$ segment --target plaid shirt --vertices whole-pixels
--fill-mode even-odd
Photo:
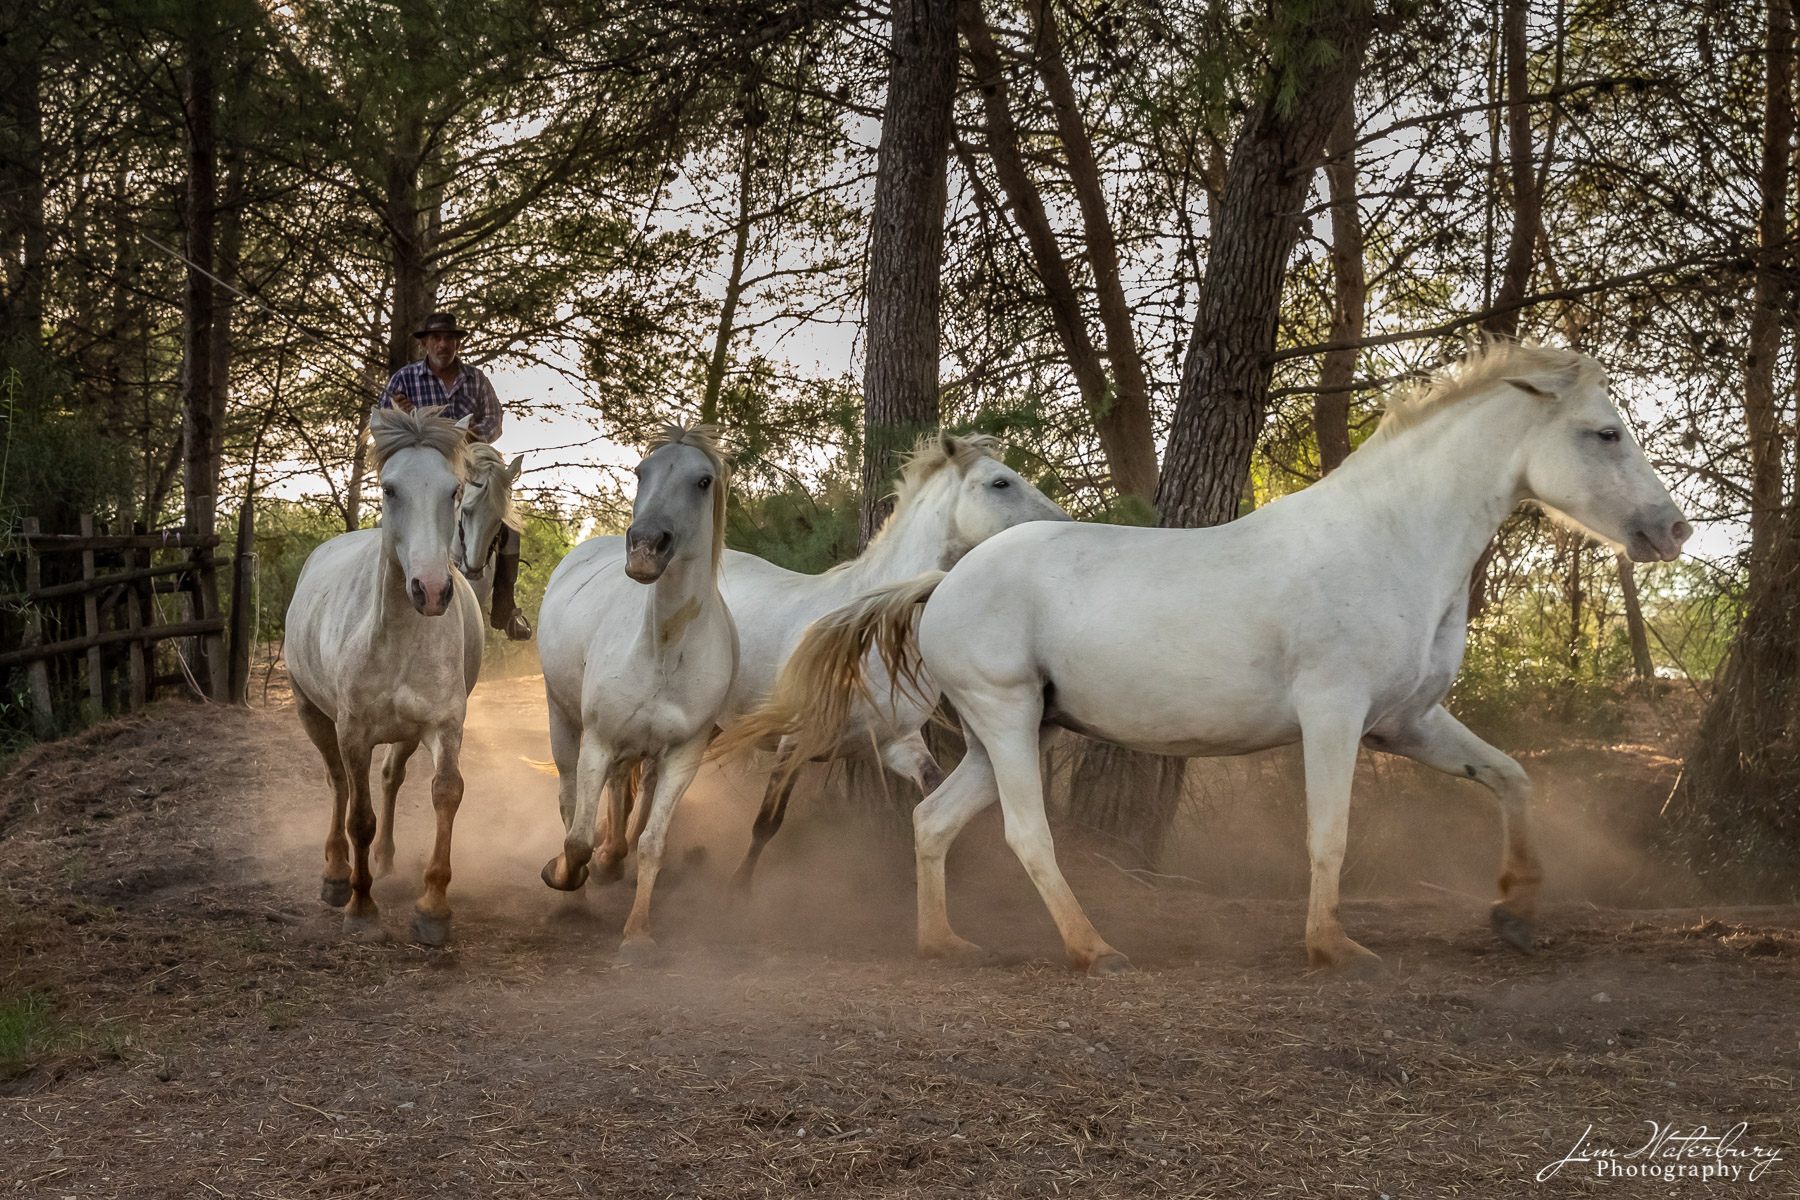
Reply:
[[[478,440],[492,443],[500,437],[503,421],[503,411],[492,384],[483,372],[465,363],[459,363],[460,372],[453,387],[447,389],[425,360],[419,360],[404,366],[394,374],[382,392],[377,407],[393,407],[396,396],[403,396],[410,407],[443,406],[443,415],[455,421],[471,415],[471,431]]]

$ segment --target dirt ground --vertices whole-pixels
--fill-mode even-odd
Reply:
[[[1359,792],[1345,925],[1390,967],[1372,984],[1307,973],[1301,948],[1303,852],[1290,818],[1227,813],[1172,848],[1164,880],[1124,873],[1099,846],[1066,836],[1059,854],[1091,917],[1139,970],[1093,981],[1065,971],[1053,928],[988,813],[951,858],[951,910],[961,932],[1000,953],[993,968],[951,968],[913,960],[910,855],[906,846],[795,811],[747,904],[725,890],[759,794],[754,780],[707,773],[676,822],[675,878],[657,896],[658,966],[615,964],[629,884],[591,885],[578,912],[536,878],[561,839],[537,679],[483,683],[471,710],[449,950],[346,942],[317,896],[327,792],[319,762],[279,690],[250,712],[174,703],[28,754],[0,784],[0,1012],[39,1006],[41,1029],[0,1080],[0,1194],[40,1197],[607,1196],[1415,1196],[1800,1196],[1800,910],[1614,907],[1656,895],[1656,872],[1625,843],[1667,795],[1675,765],[1651,747],[1582,745],[1524,759],[1538,781],[1552,887],[1536,957],[1504,953],[1483,923],[1498,843],[1491,814],[1465,791],[1421,809],[1376,779]],[[424,769],[416,769],[401,800],[398,872],[375,889],[388,927],[403,938],[431,827]],[[1722,1164],[1734,1178],[1663,1177],[1665,1169]],[[1584,1158],[1537,1180],[1585,1138]],[[1705,1141],[1743,1122],[1721,1157]]]

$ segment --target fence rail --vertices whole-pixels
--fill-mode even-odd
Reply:
[[[0,596],[0,608],[9,609],[23,635],[17,647],[0,653],[0,671],[25,668],[34,725],[41,738],[59,733],[59,712],[82,697],[92,719],[112,711],[139,710],[162,684],[182,682],[211,700],[226,701],[228,688],[224,641],[226,622],[219,609],[217,571],[231,560],[209,553],[220,545],[220,537],[181,531],[95,534],[93,517],[83,515],[76,534],[42,532],[38,518],[25,518],[20,536],[24,590]],[[154,647],[169,640],[186,640],[176,672],[157,674]],[[176,620],[162,620],[155,606],[159,592],[186,598]],[[179,562],[155,564],[153,556],[166,551],[185,555]],[[123,646],[123,658],[105,651]],[[100,554],[113,561],[99,565]]]

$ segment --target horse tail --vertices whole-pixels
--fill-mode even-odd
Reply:
[[[874,704],[866,673],[866,658],[873,649],[888,672],[893,690],[905,687],[924,697],[926,690],[913,622],[918,608],[932,594],[946,573],[937,571],[875,589],[812,622],[783,667],[769,696],[721,735],[712,745],[709,757],[724,757],[773,741],[787,744],[778,772],[784,784],[805,762],[830,757],[841,741],[852,704],[859,695]]]

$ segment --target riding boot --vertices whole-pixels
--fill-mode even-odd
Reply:
[[[520,563],[520,541],[518,532],[509,530],[496,556],[490,624],[495,628],[503,630],[511,640],[520,641],[531,639],[532,629],[525,615],[515,604],[515,589]]]

